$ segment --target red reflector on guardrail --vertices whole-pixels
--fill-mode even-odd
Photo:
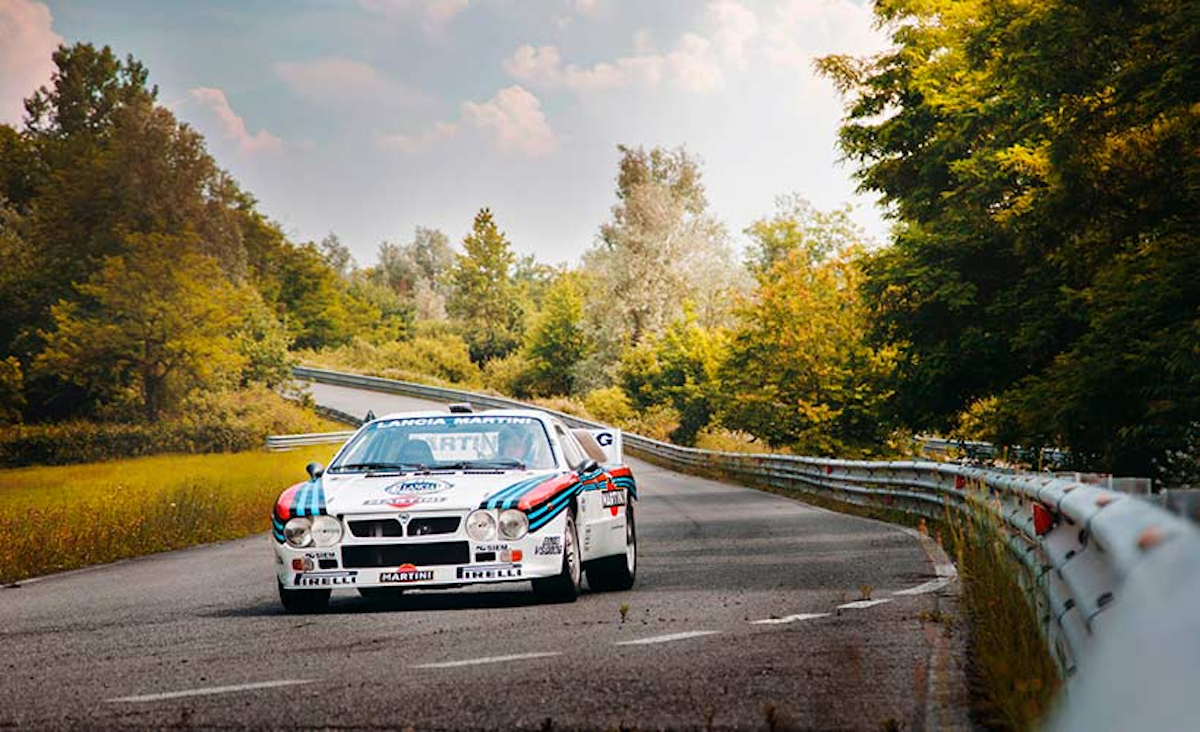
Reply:
[[[1034,528],[1036,535],[1041,536],[1045,534],[1053,528],[1056,522],[1054,514],[1052,511],[1040,503],[1035,502],[1032,506],[1033,510]]]

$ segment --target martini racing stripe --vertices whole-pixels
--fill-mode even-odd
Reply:
[[[315,516],[325,513],[325,499],[322,481],[319,479],[305,483],[294,495],[291,511],[291,516]]]
[[[285,540],[285,536],[283,532],[284,524],[280,519],[273,515],[272,518],[272,533],[277,542],[283,543]]]
[[[539,485],[558,476],[554,475],[550,476],[540,475],[516,483],[489,497],[481,504],[480,508],[496,508],[515,507],[517,499],[526,492]],[[503,505],[507,502],[508,506]]]

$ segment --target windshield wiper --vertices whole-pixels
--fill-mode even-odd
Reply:
[[[525,463],[515,458],[500,457],[502,458],[468,460],[445,463],[440,463],[430,468],[433,470],[509,469],[525,470]]]
[[[381,470],[425,470],[429,467],[421,463],[407,462],[363,462],[361,463],[351,463],[334,466],[330,468],[330,472],[374,471]]]

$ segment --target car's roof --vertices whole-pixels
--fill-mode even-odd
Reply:
[[[448,411],[428,410],[390,413],[376,418],[375,422],[399,419],[426,418],[440,418],[453,417],[457,418],[470,417],[519,417],[532,418],[547,421],[555,418],[543,410],[529,409],[494,409],[482,411],[452,413]]]

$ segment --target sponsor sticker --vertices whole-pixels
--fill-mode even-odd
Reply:
[[[461,567],[457,569],[457,578],[468,580],[493,579],[520,578],[522,571],[520,565],[507,565],[475,566]]]
[[[487,552],[500,552],[509,550],[509,545],[506,543],[490,543],[486,544],[476,544],[476,551]]]
[[[304,553],[304,558],[309,560],[318,561],[324,559],[337,559],[337,554],[333,551],[309,551]]]
[[[389,506],[402,509],[417,505],[443,503],[448,499],[444,496],[399,495],[388,498],[384,498],[368,499],[363,502],[363,506]]]
[[[433,580],[433,570],[424,570],[418,569],[414,564],[402,564],[396,571],[390,572],[381,572],[379,578],[379,582],[394,583],[406,583]]]
[[[595,436],[597,443],[603,447],[611,446],[614,441],[614,436],[612,432],[597,432]]]
[[[410,479],[397,482],[384,488],[385,492],[393,495],[412,494],[426,494],[438,492],[451,488],[451,484],[445,481],[433,479],[422,479],[412,480]]]
[[[562,535],[551,535],[543,538],[540,544],[534,546],[534,555],[561,555],[563,551]]]
[[[626,505],[626,497],[625,492],[622,488],[621,490],[607,491],[601,493],[602,506],[608,508]]]
[[[294,586],[309,587],[325,587],[347,585],[354,585],[357,581],[357,571],[328,571],[296,574],[293,582]]]

